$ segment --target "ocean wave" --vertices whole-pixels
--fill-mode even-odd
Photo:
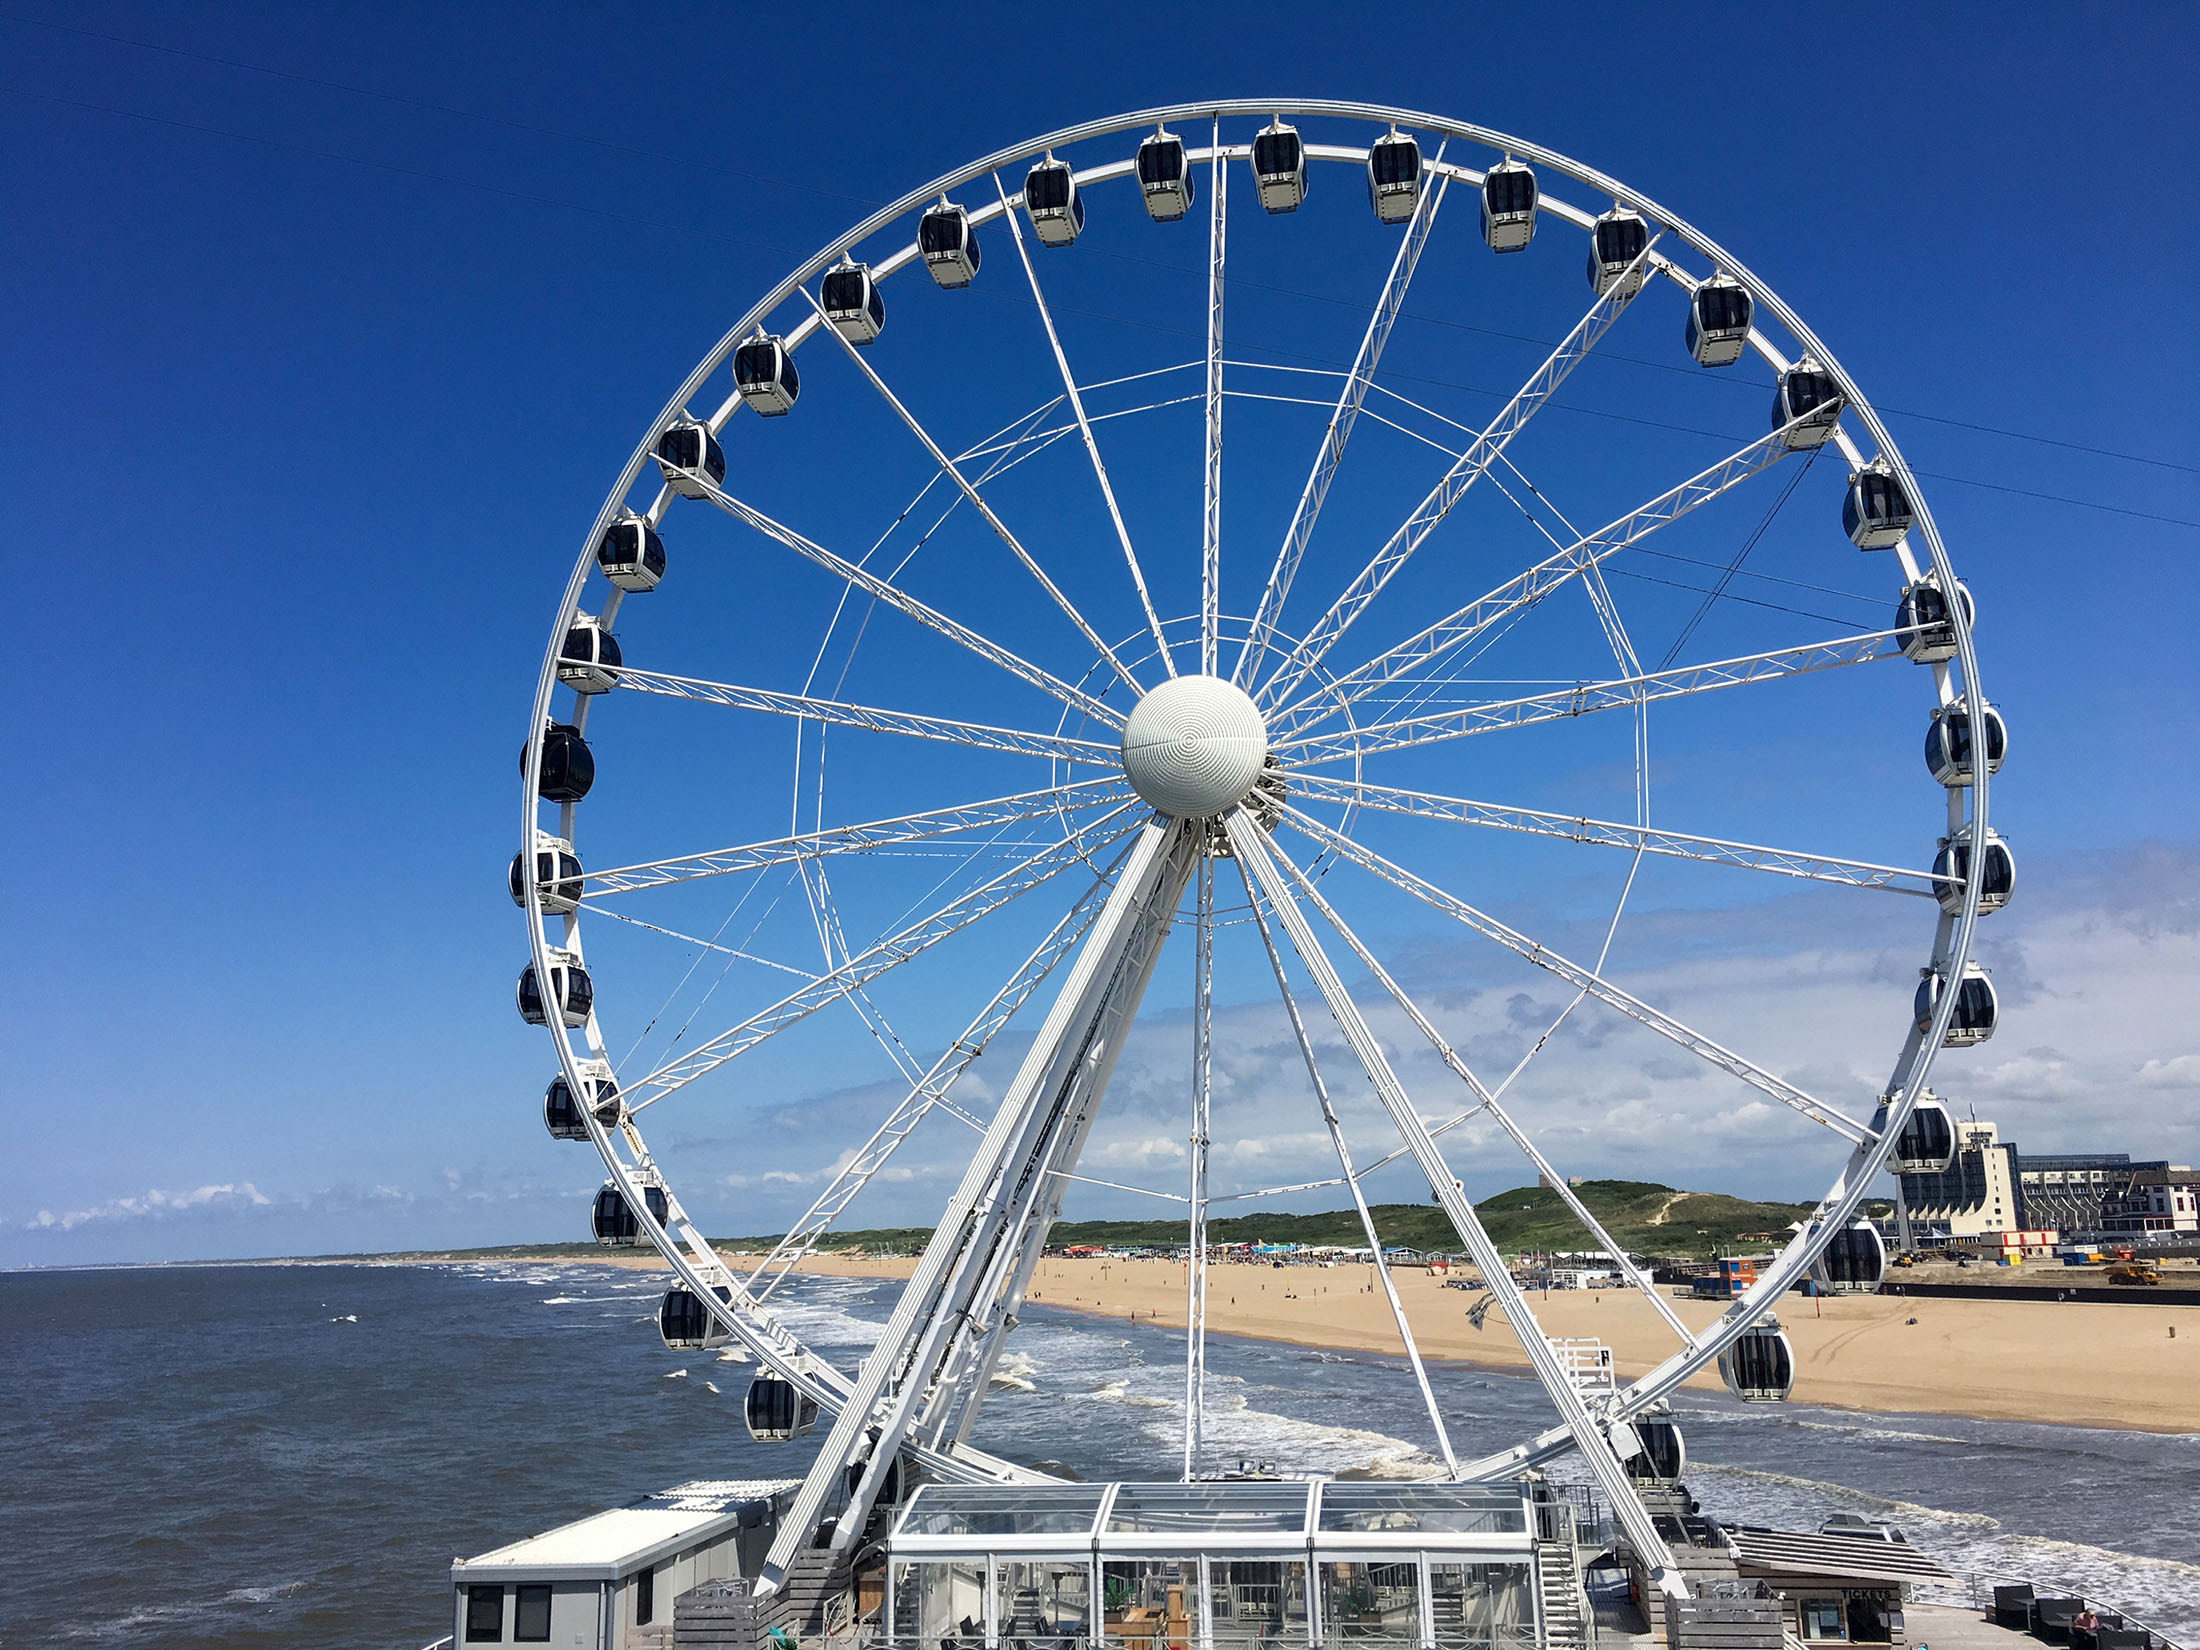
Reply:
[[[1952,1524],[1998,1529],[2001,1521],[1989,1515],[1936,1508],[1903,1500],[1875,1495],[1834,1483],[1766,1469],[1707,1462],[1691,1464],[1690,1473],[1706,1473],[1749,1480],[1891,1511],[1912,1518],[1923,1518]]]

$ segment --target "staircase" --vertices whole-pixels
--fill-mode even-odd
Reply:
[[[1540,1645],[1546,1650],[1593,1650],[1593,1624],[1579,1570],[1577,1554],[1569,1530],[1563,1539],[1538,1539],[1535,1543],[1535,1565]]]

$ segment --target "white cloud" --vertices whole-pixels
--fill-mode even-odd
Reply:
[[[91,1223],[166,1217],[194,1211],[238,1210],[269,1206],[271,1201],[249,1181],[202,1186],[180,1193],[151,1188],[141,1197],[119,1197],[89,1208],[59,1212],[43,1209],[25,1225],[26,1229],[46,1229],[69,1231]]]
[[[2185,1088],[2200,1087],[2200,1054],[2188,1053],[2166,1058],[2149,1058],[2137,1071],[2136,1080],[2141,1086],[2149,1088]]]

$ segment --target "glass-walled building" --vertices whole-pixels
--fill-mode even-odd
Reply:
[[[1531,1510],[1521,1485],[1231,1481],[1022,1487],[927,1485],[910,1501],[889,1540],[889,1632],[922,1650],[1269,1650],[1338,1645],[1469,1650],[1533,1643],[1536,1623]]]

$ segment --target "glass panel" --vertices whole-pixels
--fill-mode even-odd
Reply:
[[[502,1642],[504,1588],[500,1585],[492,1586],[471,1586],[466,1589],[465,1639],[467,1643],[488,1642]]]
[[[912,1503],[899,1532],[908,1535],[949,1536],[974,1535],[1083,1535],[1091,1531],[1106,1487],[1099,1485],[1016,1487],[932,1485],[923,1489]]]
[[[982,1559],[912,1563],[897,1570],[896,1630],[915,1637],[925,1650],[977,1650],[986,1643],[986,1564]]]
[[[548,1643],[551,1633],[551,1607],[552,1589],[546,1585],[526,1585],[517,1587],[513,1635],[515,1642]]]
[[[1509,1642],[1518,1643],[1532,1638],[1533,1615],[1528,1566],[1523,1563],[1496,1564],[1429,1563],[1429,1586],[1435,1644],[1442,1650]]]
[[[1138,155],[1138,174],[1143,184],[1172,184],[1182,178],[1185,169],[1184,152],[1180,141],[1174,139],[1162,140],[1149,139],[1141,145]]]
[[[1420,1643],[1420,1575],[1417,1561],[1381,1560],[1370,1562],[1321,1562],[1322,1608],[1326,1641],[1332,1644],[1357,1643],[1416,1645]]]
[[[999,1642],[1013,1650],[1068,1650],[1089,1640],[1091,1619],[1090,1570],[1086,1563],[1057,1560],[999,1560],[994,1569],[995,1634]]]
[[[1402,1530],[1464,1534],[1523,1533],[1526,1517],[1517,1492],[1493,1486],[1405,1483],[1331,1483],[1324,1486],[1318,1528],[1323,1531],[1356,1532]]]
[[[1042,166],[1033,170],[1026,179],[1026,203],[1036,210],[1057,211],[1066,208],[1070,197],[1071,175],[1067,168]]]
[[[1265,176],[1279,176],[1292,173],[1300,167],[1301,155],[1299,141],[1295,133],[1265,133],[1256,137],[1254,145],[1254,163],[1256,171]]]
[[[1843,1637],[1841,1602],[1839,1598],[1808,1598],[1800,1602],[1802,1636],[1807,1640],[1839,1639]]]
[[[1526,171],[1509,171],[1495,170],[1488,175],[1485,185],[1485,194],[1492,212],[1505,215],[1528,212],[1537,202],[1533,174]]]
[[[1307,1484],[1242,1482],[1226,1484],[1126,1484],[1119,1487],[1107,1527],[1108,1533],[1294,1535],[1304,1532],[1310,1488]]]
[[[960,212],[942,210],[929,213],[920,221],[920,249],[927,256],[956,252],[962,248],[965,237],[965,226]]]
[[[1104,1629],[1109,1643],[1123,1650],[1188,1650],[1195,1638],[1197,1611],[1198,1559],[1157,1560],[1111,1561],[1102,1566]]]
[[[1375,146],[1372,157],[1374,174],[1378,183],[1384,185],[1410,183],[1416,179],[1420,170],[1420,158],[1417,146],[1410,142],[1396,142],[1385,140]]]
[[[830,311],[852,311],[861,307],[863,300],[863,285],[861,273],[855,270],[836,270],[827,274],[822,285],[821,298],[824,307]]]
[[[1219,1559],[1209,1560],[1210,1612],[1214,1650],[1266,1650],[1270,1647],[1304,1645],[1308,1642],[1307,1576],[1304,1562],[1243,1561]]]

